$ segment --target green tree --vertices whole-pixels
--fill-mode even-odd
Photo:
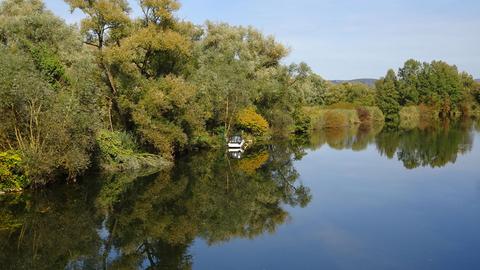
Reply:
[[[400,102],[401,106],[414,105],[418,104],[419,100],[419,94],[418,90],[419,84],[419,76],[422,69],[422,64],[418,61],[411,59],[406,61],[403,67],[399,69],[398,73],[399,81]]]
[[[396,75],[394,71],[390,69],[385,77],[380,79],[376,84],[377,95],[376,98],[376,102],[378,106],[384,114],[387,121],[395,123],[398,122],[399,117],[398,114],[400,110],[400,105],[398,101],[400,96],[398,89],[398,81]]]
[[[90,155],[93,145],[93,134],[101,114],[98,108],[98,89],[103,89],[97,82],[97,71],[90,56],[83,48],[79,35],[61,20],[45,9],[41,1],[11,0],[3,2],[0,7],[0,31],[4,43],[0,49],[1,74],[0,93],[0,109],[2,116],[0,148],[18,150],[22,158],[21,167],[33,184],[42,184],[58,175],[67,175],[71,180],[84,171],[90,165]]]
[[[113,108],[121,119],[124,125],[127,124],[121,111],[118,102],[118,92],[112,67],[108,62],[105,56],[105,47],[118,44],[119,41],[126,33],[131,20],[128,16],[129,9],[127,1],[123,0],[94,0],[90,1],[78,0],[65,0],[70,6],[72,12],[77,9],[81,10],[86,16],[81,22],[81,32],[84,37],[84,43],[97,49],[96,55],[98,64],[104,72],[106,80],[111,92],[108,98]],[[113,128],[113,124],[111,120],[110,127]]]
[[[449,116],[451,112],[455,110],[464,97],[462,84],[457,67],[448,65],[447,63],[440,61],[434,61],[430,64],[426,63],[423,64],[423,68],[419,76],[419,87],[418,89],[421,103],[427,104],[439,109],[441,114],[445,117]]]

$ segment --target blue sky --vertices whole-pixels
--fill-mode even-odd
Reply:
[[[327,79],[345,79],[383,76],[389,68],[398,68],[406,59],[413,58],[423,61],[445,60],[480,79],[480,1],[476,0],[455,1],[451,0],[372,0],[368,1],[352,0],[240,0],[232,1],[216,0],[182,0],[182,10],[176,15],[180,18],[200,24],[207,20],[227,22],[236,25],[252,25],[266,34],[272,34],[281,42],[291,48],[292,51],[286,62],[306,62],[318,73]],[[46,0],[47,6],[70,23],[78,22],[81,18],[79,11],[71,15],[63,0]],[[137,14],[136,0],[129,0],[133,9],[133,15]]]

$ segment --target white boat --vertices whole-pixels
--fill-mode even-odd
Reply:
[[[244,152],[245,151],[241,148],[229,148],[228,151],[231,157],[235,159],[241,159],[242,156]]]
[[[245,144],[245,140],[240,136],[234,136],[232,137],[231,137],[227,144],[229,148],[243,148],[243,147]]]

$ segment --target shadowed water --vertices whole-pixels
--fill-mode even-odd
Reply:
[[[407,131],[389,130],[379,127],[360,127],[348,129],[331,129],[315,133],[310,136],[260,145],[240,155],[229,154],[224,151],[208,151],[181,158],[173,169],[154,174],[147,172],[90,176],[77,185],[58,185],[42,191],[0,197],[0,269],[475,269],[480,268],[480,259],[477,255],[480,248],[480,166],[479,125],[463,122]]]

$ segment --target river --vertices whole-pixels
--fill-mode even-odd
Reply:
[[[260,144],[241,154],[232,154],[225,151],[204,151],[180,158],[173,168],[156,173],[141,172],[112,175],[91,175],[76,184],[58,184],[45,189],[0,197],[0,269],[480,269],[480,162],[480,125],[463,121],[407,131],[391,130],[380,127],[363,127],[323,130],[309,136]]]

